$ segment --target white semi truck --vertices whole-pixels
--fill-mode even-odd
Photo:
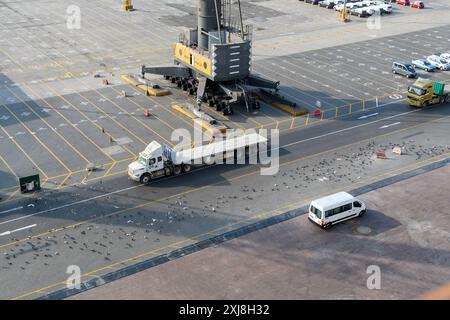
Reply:
[[[200,166],[209,165],[217,163],[230,163],[225,159],[233,157],[235,159],[243,156],[254,155],[258,153],[261,145],[267,146],[267,138],[255,133],[250,133],[220,140],[205,145],[184,149],[178,151],[174,150],[167,145],[162,145],[156,141],[151,142],[144,151],[140,152],[137,160],[128,165],[128,175],[131,179],[145,184],[156,178],[173,175],[178,175],[184,172],[189,172],[195,166]]]

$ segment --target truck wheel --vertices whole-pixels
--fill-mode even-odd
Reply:
[[[179,175],[182,171],[181,166],[175,166],[173,170],[174,174],[175,175]]]
[[[183,166],[183,170],[184,172],[188,172],[191,171],[191,165],[187,164],[184,164]]]
[[[144,184],[146,184],[150,182],[151,180],[151,175],[148,173],[143,174],[140,178],[140,182]]]
[[[428,107],[429,106],[429,102],[427,101],[426,101],[422,103],[422,107]]]
[[[168,167],[165,167],[164,170],[165,176],[170,176],[172,174],[172,170]]]
[[[446,95],[445,100],[445,102],[450,102],[450,95]]]

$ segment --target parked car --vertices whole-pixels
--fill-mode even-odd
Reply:
[[[404,76],[408,78],[416,78],[417,76],[417,74],[413,66],[410,64],[405,63],[401,62],[393,62],[392,67],[392,72],[395,74],[399,74]]]
[[[320,1],[321,2],[323,0],[313,0],[312,3],[314,5],[318,5]]]
[[[416,60],[412,60],[412,64],[415,68],[424,70],[428,72],[431,72],[435,70],[436,68],[436,66],[432,64],[428,61],[425,59],[414,59]]]
[[[444,53],[440,53],[439,56],[444,59],[447,60],[449,60],[450,62],[450,53],[448,52]]]
[[[352,8],[350,11],[351,14],[354,15],[361,17],[368,17],[372,15],[372,13],[369,8],[370,7],[364,6],[362,7],[360,7]]]
[[[397,0],[397,4],[400,5],[409,6],[410,4],[410,0]]]
[[[432,55],[428,57],[427,56],[427,61],[434,65],[435,65],[436,68],[443,70],[449,70],[450,68],[450,63],[445,59],[437,55]]]
[[[347,12],[350,12],[351,9],[361,6],[360,5],[359,3],[347,3],[346,8]],[[344,8],[344,3],[342,2],[334,7],[335,11],[342,11]]]
[[[378,6],[380,7],[381,11],[380,13],[383,14],[388,14],[392,13],[393,10],[392,5],[383,3],[384,4],[379,4]]]
[[[423,2],[421,1],[414,1],[411,5],[412,9],[413,8],[423,9],[425,7]]]
[[[333,0],[325,0],[319,3],[319,5],[320,7],[333,8],[337,1]]]

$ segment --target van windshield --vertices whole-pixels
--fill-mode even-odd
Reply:
[[[322,211],[318,209],[313,206],[310,207],[310,212],[316,215],[317,218],[320,219],[322,218]]]

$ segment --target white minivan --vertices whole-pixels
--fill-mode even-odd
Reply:
[[[356,217],[361,216],[366,212],[366,207],[364,203],[348,193],[344,192],[341,192],[334,194],[318,199],[312,201],[309,207],[308,219],[325,229],[326,229],[337,223]]]

